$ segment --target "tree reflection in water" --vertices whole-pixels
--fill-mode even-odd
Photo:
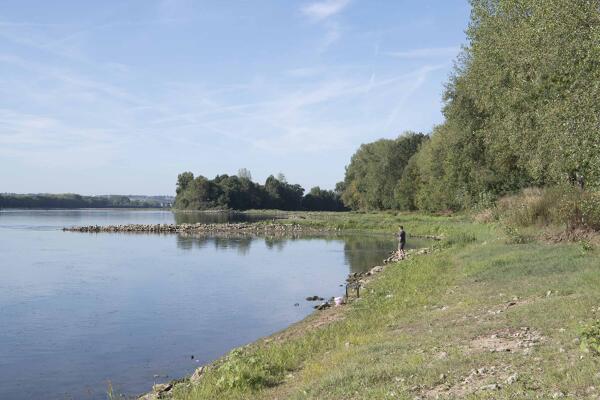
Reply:
[[[177,234],[177,247],[184,250],[201,249],[211,245],[218,250],[228,250],[235,249],[240,256],[248,254],[253,242],[261,242],[270,250],[282,251],[287,246],[296,241],[318,240],[328,242],[341,242],[344,254],[344,261],[349,267],[351,273],[365,271],[371,267],[380,264],[389,254],[397,248],[397,241],[394,235],[390,234],[317,235],[313,236],[298,234],[284,234],[255,236],[237,233],[226,233],[228,234],[196,235]],[[427,247],[431,245],[431,241],[420,239],[413,239],[408,242],[408,248]]]

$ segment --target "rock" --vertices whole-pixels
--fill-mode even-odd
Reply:
[[[235,223],[213,224],[204,224],[200,223],[194,224],[139,224],[117,225],[97,226],[99,225],[83,226],[65,227],[62,231],[83,232],[95,233],[104,232],[121,232],[136,233],[141,232],[164,233],[236,233],[254,233],[258,232],[269,233],[276,233],[319,232],[324,232],[336,230],[327,228],[313,228],[293,223],[291,224],[272,223]]]
[[[193,384],[198,384],[200,381],[206,369],[207,368],[203,366],[198,368],[197,368],[191,376],[190,378],[190,382]]]
[[[596,391],[596,387],[592,386],[591,386],[587,388],[586,391],[587,394],[591,394],[595,392]]]
[[[149,394],[145,394],[139,397],[138,400],[158,400],[159,398],[157,394],[155,393],[147,393]]]
[[[497,390],[501,389],[501,386],[499,384],[495,383],[493,384],[485,385],[479,388],[479,390],[484,391],[490,391]]]
[[[372,274],[375,274],[380,272],[383,271],[384,267],[382,266],[376,266],[372,268],[371,268],[369,272]]]
[[[511,385],[518,381],[518,374],[514,374],[508,377],[505,381],[505,382],[507,385]]]
[[[157,384],[153,385],[153,392],[160,395],[161,394],[165,392],[167,392],[171,390],[173,386],[171,383],[166,383],[164,384]]]
[[[565,396],[563,392],[557,391],[559,392],[555,392],[550,396],[554,399],[561,398]]]

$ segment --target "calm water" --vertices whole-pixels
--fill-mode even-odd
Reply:
[[[209,217],[209,222],[224,222],[238,217],[195,214],[176,215],[166,211],[90,210],[60,211],[0,211],[0,367],[0,390],[2,399],[105,399],[108,382],[120,393],[136,394],[149,390],[154,381],[162,382],[191,373],[195,367],[219,357],[231,349],[282,329],[311,313],[313,304],[303,300],[308,295],[327,297],[343,294],[342,284],[348,272],[361,271],[378,263],[397,245],[391,236],[365,236],[294,238],[239,237],[229,238],[134,234],[89,234],[60,231],[63,226],[101,224],[192,222]]]

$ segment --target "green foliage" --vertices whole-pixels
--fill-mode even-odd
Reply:
[[[580,338],[580,346],[582,350],[587,350],[591,351],[594,355],[600,355],[600,321],[597,320],[587,326],[581,331]]]
[[[586,191],[567,185],[563,185],[544,189],[538,188],[528,188],[517,194],[505,197],[498,201],[494,210],[495,214],[504,224],[515,227],[558,225],[564,225],[568,230],[581,229],[600,230],[600,193]]]
[[[241,169],[240,176],[218,175],[212,181],[200,175],[196,177],[190,172],[184,172],[178,176],[175,203],[175,208],[192,210],[225,209],[243,210],[254,209],[306,210],[325,211],[341,211],[345,209],[337,192],[325,190],[315,187],[304,197],[304,190],[300,185],[287,183],[283,174],[279,174],[277,178],[272,175],[268,177],[264,185],[253,182],[249,170]]]
[[[592,244],[589,240],[580,240],[579,243],[581,247],[582,253],[586,254],[587,253],[593,250],[594,248]]]
[[[194,177],[193,173],[189,172],[184,172],[178,175],[176,190],[176,193],[179,194],[185,191],[189,186],[192,181],[193,181]]]
[[[309,193],[304,196],[302,200],[302,209],[309,211],[342,211],[346,209],[340,200],[339,196],[336,192],[328,190],[321,190],[318,186],[312,188]]]
[[[533,237],[529,235],[525,234],[519,229],[513,226],[509,225],[504,225],[503,228],[508,240],[506,241],[511,244],[525,244],[533,241]]]
[[[502,217],[503,221],[510,225],[524,227],[534,225],[547,225],[554,221],[564,193],[562,188],[541,189],[539,188],[528,188],[518,194],[505,197],[499,200],[496,205],[496,213]]]
[[[127,196],[116,195],[96,196],[84,196],[76,194],[0,194],[0,209],[5,208],[39,208],[52,209],[56,208],[63,209],[92,208],[158,208],[166,206],[165,202],[150,200],[132,200]]]
[[[600,104],[597,100],[600,96],[600,8],[596,0],[472,0],[472,15],[467,31],[468,43],[457,60],[455,70],[447,85],[444,97],[444,123],[433,130],[431,137],[409,161],[398,156],[399,163],[395,165],[386,160],[395,159],[393,141],[379,141],[362,146],[353,157],[346,173],[344,203],[353,209],[388,209],[438,211],[488,207],[495,198],[532,186],[543,187],[568,184],[593,191],[600,189]],[[600,219],[594,204],[583,197],[576,207],[580,215],[571,215],[576,221],[580,217],[586,220],[585,225],[592,226]],[[527,209],[524,213],[535,219],[552,218],[539,210]]]
[[[230,390],[253,391],[277,384],[281,379],[284,371],[273,365],[261,353],[245,354],[243,349],[239,348],[231,351],[217,371],[219,377],[216,382],[216,386],[222,390]]]
[[[283,174],[279,173],[277,178],[272,175],[267,178],[264,188],[267,196],[266,199],[267,204],[266,208],[286,210],[300,210],[301,208],[304,190],[301,186],[296,184],[292,185],[287,182]]]
[[[362,145],[352,157],[350,164],[346,169],[342,198],[345,205],[353,209],[378,210],[398,208],[398,202],[395,191],[398,183],[410,159],[418,150],[422,142],[426,140],[427,135],[408,132],[394,140],[382,139],[372,143]]]

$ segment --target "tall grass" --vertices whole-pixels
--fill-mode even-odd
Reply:
[[[495,217],[509,226],[516,227],[521,227],[555,225],[563,225],[570,229],[585,229],[600,230],[600,193],[581,190],[574,187],[565,185],[549,188],[531,188],[525,189],[520,193],[502,198],[498,201],[494,210]]]

